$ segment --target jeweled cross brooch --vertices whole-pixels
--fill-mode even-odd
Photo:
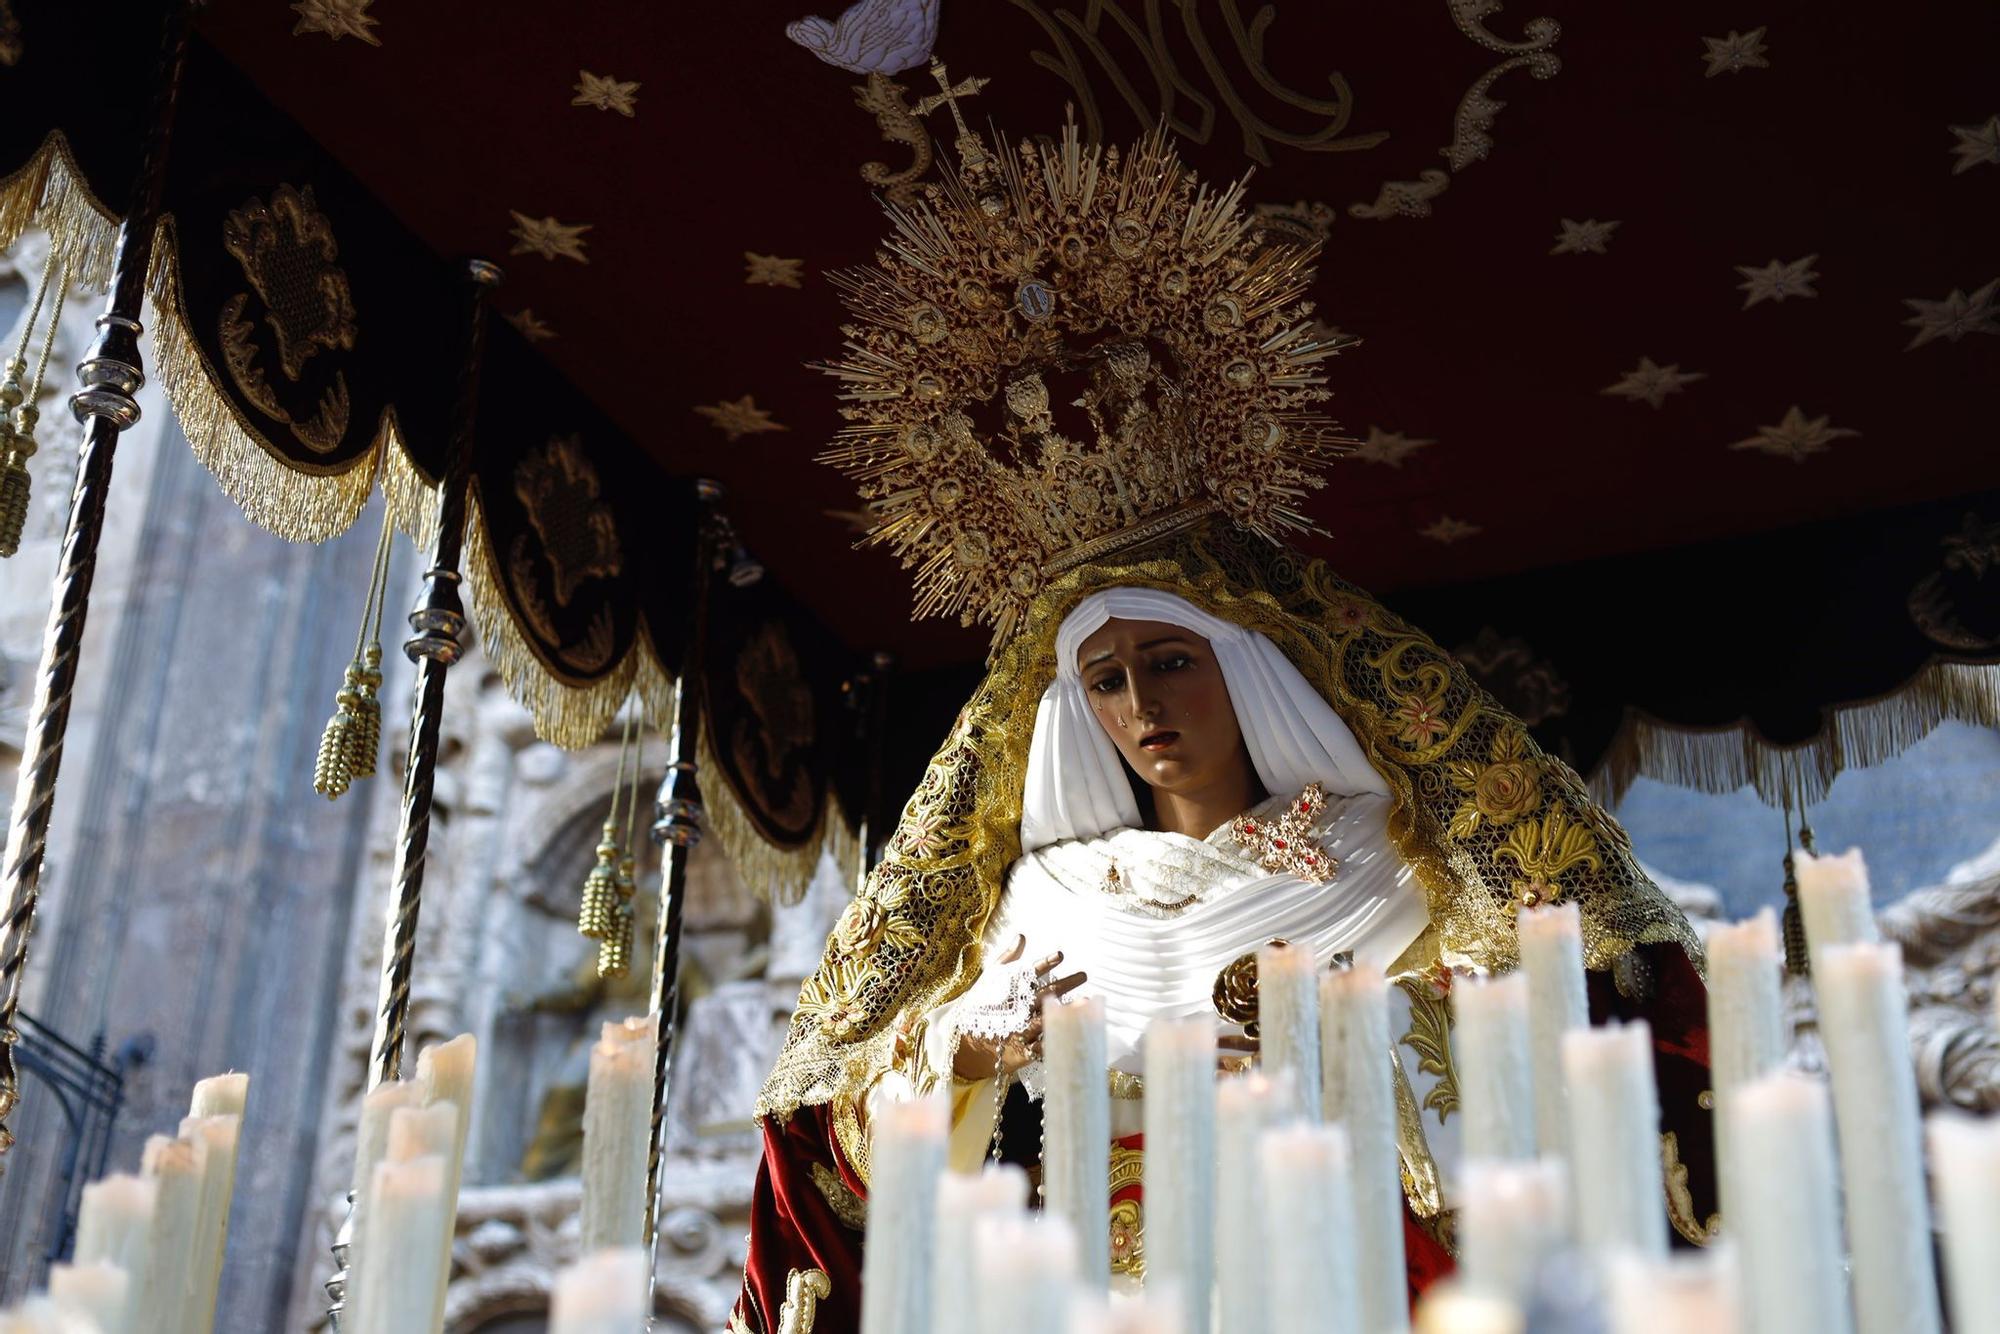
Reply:
[[[1261,868],[1274,873],[1290,873],[1312,884],[1326,884],[1336,877],[1340,863],[1320,847],[1313,826],[1325,808],[1326,800],[1322,786],[1316,782],[1308,785],[1294,802],[1274,820],[1256,820],[1247,814],[1238,816],[1229,826],[1230,835],[1245,852],[1255,857]]]

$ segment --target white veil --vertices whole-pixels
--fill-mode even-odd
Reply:
[[[1021,826],[1023,853],[1071,839],[1096,837],[1118,828],[1138,826],[1141,818],[1120,756],[1086,701],[1076,659],[1082,641],[1111,619],[1160,621],[1192,630],[1211,642],[1253,764],[1266,790],[1275,796],[1293,793],[1318,780],[1331,796],[1365,793],[1388,797],[1390,791],[1365,757],[1351,730],[1272,642],[1263,635],[1217,617],[1172,594],[1144,588],[1113,588],[1088,595],[1072,609],[1058,630],[1055,679],[1040,700],[1029,753]]]

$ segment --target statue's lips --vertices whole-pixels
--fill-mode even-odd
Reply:
[[[1162,730],[1146,734],[1138,743],[1143,750],[1155,753],[1163,752],[1177,743],[1181,734],[1174,730]]]

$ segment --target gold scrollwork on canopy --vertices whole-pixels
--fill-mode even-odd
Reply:
[[[258,365],[257,324],[248,314],[252,290],[263,305],[266,323],[274,336],[280,370],[290,383],[299,383],[308,362],[322,351],[352,351],[357,339],[355,311],[346,273],[336,262],[338,249],[328,218],[317,209],[311,188],[280,184],[267,203],[254,196],[224,217],[222,247],[240,263],[251,290],[236,294],[223,305],[217,334],[225,367],[243,398],[265,415],[287,426],[304,447],[320,455],[334,451],[346,436],[351,402],[344,373],[337,369],[309,416],[289,408]]]
[[[622,571],[622,554],[615,519],[609,507],[600,500],[600,481],[594,468],[585,456],[580,436],[551,437],[542,448],[521,459],[514,472],[514,490],[540,540],[551,571],[556,603],[567,607],[580,583],[591,577],[616,578]]]
[[[1275,6],[1262,5],[1246,23],[1237,0],[1221,0],[1213,6],[1158,0],[1088,0],[1079,13],[1063,5],[1011,0],[1042,29],[1056,50],[1032,52],[1033,61],[1065,81],[1077,98],[1090,142],[1103,142],[1106,133],[1087,54],[1142,126],[1162,121],[1178,136],[1194,143],[1209,144],[1219,122],[1218,104],[1239,129],[1246,154],[1265,167],[1273,164],[1272,144],[1313,152],[1371,149],[1389,137],[1386,132],[1346,135],[1354,101],[1348,83],[1338,70],[1327,74],[1333,97],[1312,97],[1284,85],[1270,70],[1265,50],[1265,38],[1275,18]],[[1246,95],[1246,83],[1291,111],[1318,123],[1291,130],[1259,112]],[[1187,51],[1201,68],[1198,76],[1183,71],[1167,28],[1166,10],[1178,11]],[[1112,44],[1136,55],[1139,71],[1152,82],[1150,99]],[[1218,43],[1204,24],[1203,11],[1218,15],[1225,40]]]

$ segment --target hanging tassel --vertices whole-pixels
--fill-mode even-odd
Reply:
[[[584,882],[579,912],[578,931],[585,937],[602,940],[614,932],[617,901],[616,867],[619,849],[616,839],[616,819],[606,821],[596,851],[596,860]]]
[[[359,781],[376,775],[381,736],[381,707],[378,692],[383,680],[381,669],[382,649],[378,639],[365,648],[358,672],[352,678],[356,695],[353,712],[353,724],[347,733],[350,744],[348,763],[352,778]],[[376,632],[379,638],[379,616]]]
[[[583,936],[602,941],[615,939],[618,934],[618,870],[622,849],[619,841],[620,803],[625,793],[626,770],[632,742],[632,718],[628,713],[623,731],[611,806],[595,850],[595,862],[585,879],[579,908],[578,931]],[[600,949],[600,976],[603,968],[603,953]]]
[[[20,344],[0,379],[0,559],[16,554],[23,538],[31,500],[32,478],[26,462],[39,448],[34,434],[39,420],[38,398],[61,315],[67,271],[56,264],[52,246],[40,285],[22,328]],[[23,388],[27,351],[44,299],[52,287],[55,297],[33,383]]]
[[[381,710],[377,692],[382,682],[380,637],[391,534],[390,521],[386,505],[354,656],[345,670],[342,686],[336,695],[335,712],[324,727],[314,767],[314,789],[332,801],[345,794],[353,782],[376,774],[381,732]]]
[[[623,978],[628,974],[635,941],[636,858],[633,852],[643,759],[643,720],[634,720],[641,706],[635,703],[627,721],[627,739],[631,739],[636,726],[638,739],[632,744],[632,766],[626,799],[626,823],[623,846],[618,849],[617,863],[612,885],[611,909],[606,932],[601,939],[597,966],[598,976],[603,979]],[[625,773],[621,759],[621,779]],[[607,833],[613,829],[607,822]]]

